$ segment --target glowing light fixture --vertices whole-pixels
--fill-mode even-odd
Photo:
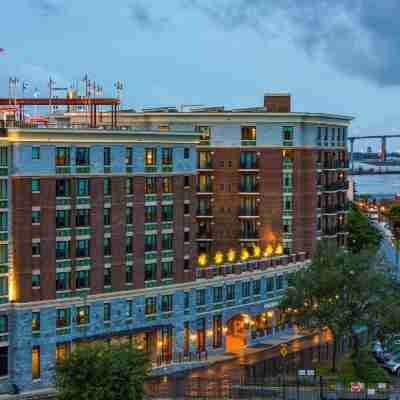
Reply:
[[[253,249],[253,256],[257,258],[259,258],[261,254],[261,251],[260,247],[255,245]]]
[[[200,254],[198,258],[198,264],[202,267],[206,266],[208,259],[207,261],[207,256],[204,252],[203,254]]]
[[[273,317],[273,311],[268,311],[267,314],[268,317],[271,318]]]
[[[283,248],[282,244],[278,244],[275,250],[275,254],[279,256],[283,254]]]
[[[223,253],[220,251],[218,251],[215,255],[214,259],[215,263],[215,264],[219,265],[223,263],[224,257]]]
[[[271,257],[273,254],[273,248],[271,244],[269,244],[266,249],[264,255],[266,257]]]
[[[249,257],[249,253],[247,249],[245,248],[243,248],[241,252],[241,259],[242,261],[246,261]]]
[[[236,257],[236,254],[234,250],[232,249],[231,248],[228,252],[227,257],[229,262],[234,262]]]

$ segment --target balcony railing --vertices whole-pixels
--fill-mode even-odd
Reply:
[[[197,239],[212,239],[213,237],[211,229],[210,231],[199,231],[197,234]]]
[[[210,184],[198,185],[197,186],[197,192],[200,193],[211,193],[213,192],[212,183],[208,183]]]
[[[323,235],[326,236],[335,236],[338,232],[338,231],[337,227],[327,227],[329,228],[324,228],[323,231]]]
[[[258,193],[259,189],[259,187],[258,183],[255,183],[255,184],[248,185],[250,184],[244,185],[240,184],[239,191],[242,193]]]
[[[243,216],[248,217],[255,217],[259,216],[259,212],[258,207],[249,208],[245,207],[240,207],[239,212],[239,217]]]
[[[257,231],[245,231],[241,230],[240,233],[240,238],[241,240],[252,239],[259,239],[259,235]]]
[[[259,168],[259,164],[258,160],[252,161],[244,161],[242,160],[241,159],[239,168],[243,170],[252,170],[257,169]]]
[[[211,216],[213,215],[211,206],[207,208],[198,208],[197,211],[197,216]]]
[[[349,168],[349,161],[347,160],[328,160],[323,162],[322,167],[324,169],[336,169]]]
[[[324,185],[324,191],[334,191],[343,190],[347,190],[349,186],[348,181],[336,181],[338,182],[329,183]]]

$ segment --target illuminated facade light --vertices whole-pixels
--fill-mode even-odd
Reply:
[[[261,254],[261,250],[259,246],[254,246],[253,251],[253,256],[257,258],[259,258]]]
[[[280,244],[278,244],[275,250],[275,254],[279,256],[283,254],[283,246]]]
[[[202,267],[206,266],[207,264],[208,258],[207,260],[207,255],[203,253],[204,254],[199,255],[198,260],[198,264]]]
[[[229,262],[234,262],[236,257],[236,254],[234,250],[232,249],[231,249],[228,251],[227,258]]]
[[[243,248],[241,252],[241,259],[242,261],[246,261],[249,257],[249,253],[247,249],[245,248]]]
[[[273,311],[268,311],[267,314],[268,317],[271,318],[273,317]]]
[[[215,255],[214,259],[215,263],[215,264],[219,265],[223,263],[224,257],[223,253],[220,251],[218,251]]]
[[[271,244],[269,244],[266,249],[264,253],[264,256],[267,257],[271,257],[273,254],[273,248]]]

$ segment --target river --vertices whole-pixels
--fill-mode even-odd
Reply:
[[[397,194],[400,194],[400,174],[398,175],[370,175],[354,176],[350,176],[349,179],[355,181],[355,187],[358,194],[363,194],[367,193],[378,198],[381,197],[393,197]]]

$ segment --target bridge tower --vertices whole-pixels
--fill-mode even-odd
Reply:
[[[354,146],[354,142],[356,138],[355,137],[351,137],[347,139],[350,141],[350,146],[349,163],[350,169],[353,169],[353,158]]]
[[[381,161],[386,161],[386,136],[383,136],[381,140],[381,152],[380,157]]]

